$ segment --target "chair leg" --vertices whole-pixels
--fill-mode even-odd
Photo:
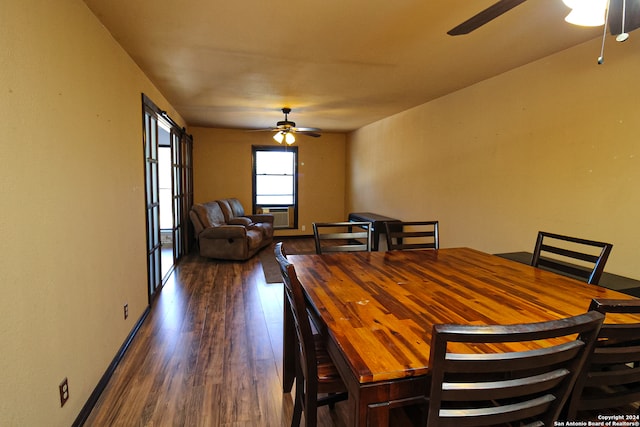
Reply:
[[[339,393],[328,393],[328,395],[321,397],[317,398],[317,407],[328,405],[330,409],[334,409],[336,403],[345,400],[347,400],[348,396],[347,392],[343,392]]]
[[[311,399],[308,399],[304,409],[305,421],[305,427],[317,427],[317,407],[315,403],[315,398],[313,402],[310,402]]]
[[[303,410],[302,405],[302,397],[296,390],[296,395],[294,401],[293,417],[292,418],[291,427],[298,427],[300,426],[302,410]]]
[[[335,402],[334,400],[330,400],[328,404],[329,407],[332,411],[335,407]],[[332,398],[335,394],[336,393],[329,393],[329,398]]]

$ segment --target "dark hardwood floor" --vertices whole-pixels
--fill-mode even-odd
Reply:
[[[293,409],[292,394],[282,392],[282,314],[283,292],[282,283],[266,283],[259,255],[245,262],[228,262],[205,259],[194,253],[185,257],[177,266],[155,301],[149,313],[86,422],[85,426],[234,426],[289,426]],[[338,402],[334,410],[322,406],[318,412],[318,427],[341,427],[346,425],[346,402]],[[313,238],[283,240],[288,254],[314,252]],[[393,426],[413,425],[418,419],[415,414],[404,410],[394,415]],[[621,410],[612,413],[636,413],[635,406],[629,412]],[[274,244],[262,251],[273,251]],[[596,419],[596,413],[584,419]]]
[[[289,426],[293,407],[291,394],[282,392],[282,283],[266,284],[258,255],[245,262],[227,262],[210,260],[191,253],[180,262],[157,298],[150,312],[86,422],[88,426]],[[318,426],[345,426],[345,402],[340,402],[332,412],[327,407],[319,408]],[[313,250],[313,239],[287,239],[284,245],[290,254]]]

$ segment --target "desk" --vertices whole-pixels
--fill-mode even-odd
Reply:
[[[350,221],[372,222],[372,251],[378,251],[380,234],[386,232],[385,227],[385,222],[396,222],[400,220],[368,212],[363,212],[361,213],[349,213],[348,218],[349,222]]]
[[[307,297],[315,312],[321,332],[326,336],[328,350],[349,390],[348,413],[352,416],[348,426],[389,425],[389,409],[407,404],[422,403],[428,389],[429,359],[432,325],[444,323],[480,324],[510,324],[552,320],[580,314],[586,311],[592,298],[631,298],[627,295],[467,248],[433,250],[347,253],[318,255],[292,255],[287,257],[294,265]],[[285,357],[284,373],[293,369],[285,354],[292,354],[293,337],[285,325],[284,349]]]

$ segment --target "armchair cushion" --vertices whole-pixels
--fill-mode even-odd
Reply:
[[[226,223],[225,217],[219,205],[215,202],[209,202],[207,203],[194,205],[193,208],[196,212],[201,223],[203,228],[207,228],[219,225],[222,225]]]
[[[227,199],[222,199],[217,201],[224,215],[225,221],[229,222],[231,220],[238,217],[245,217],[244,210],[242,205],[237,198],[229,198]]]

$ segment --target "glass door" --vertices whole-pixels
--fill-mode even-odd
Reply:
[[[156,114],[145,106],[144,117],[144,133],[145,181],[145,197],[147,232],[147,255],[148,277],[148,289],[149,301],[151,301],[156,291],[162,286],[161,261],[160,213],[159,174],[158,149],[158,120]]]
[[[174,185],[172,177],[172,173],[173,131],[169,126],[165,126],[163,121],[159,121],[159,135],[158,139],[159,143],[158,151],[159,169],[160,220],[161,250],[161,270],[163,282],[173,270],[176,258],[175,254],[173,200],[173,191]]]
[[[187,253],[192,241],[193,235],[190,225],[189,216],[189,211],[193,203],[192,178],[192,138],[184,133],[180,135],[172,134],[172,160],[173,196],[174,231],[173,240],[176,259]]]

